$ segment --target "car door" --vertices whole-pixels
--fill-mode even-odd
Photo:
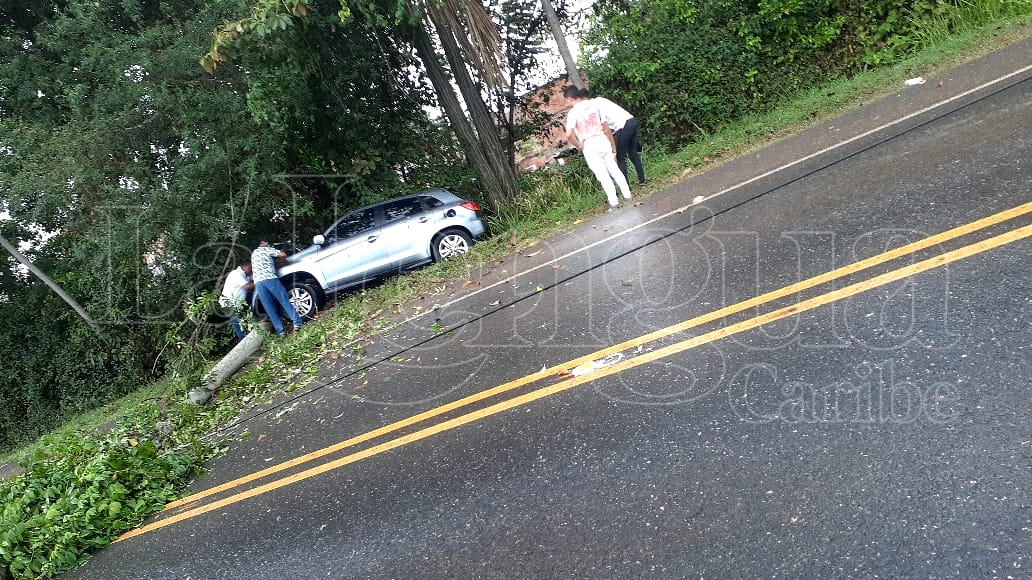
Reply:
[[[426,210],[425,195],[389,201],[383,205],[383,214],[382,235],[387,249],[392,270],[400,268],[427,260],[431,236],[432,220]]]
[[[376,208],[367,208],[350,213],[342,218],[332,228],[326,232],[325,241],[318,253],[317,261],[326,279],[327,289],[355,284],[365,279],[375,277],[387,266],[387,249],[381,238],[381,233],[376,221]]]

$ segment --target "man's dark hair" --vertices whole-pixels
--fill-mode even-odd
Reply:
[[[568,98],[583,99],[591,98],[589,90],[585,88],[581,89],[573,85],[568,85],[564,87],[563,92],[564,97]]]

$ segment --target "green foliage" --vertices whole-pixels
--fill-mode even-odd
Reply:
[[[413,57],[384,31],[338,22],[336,0],[291,4],[310,8],[316,16],[245,47],[235,64],[220,67],[214,79],[196,64],[218,22],[247,10],[244,0],[142,2],[135,0],[33,0],[0,19],[0,84],[3,94],[0,122],[0,204],[13,218],[0,224],[11,242],[33,244],[28,256],[72,295],[100,323],[103,336],[97,336],[39,281],[6,267],[0,269],[0,314],[12,323],[0,326],[0,416],[20,419],[0,422],[0,451],[32,439],[74,413],[114,399],[169,371],[186,376],[229,345],[229,335],[184,317],[185,305],[205,292],[218,291],[218,280],[260,239],[307,239],[347,208],[427,186],[449,186],[476,198],[480,192],[451,133],[422,113],[433,95],[409,75]]]
[[[829,2],[764,1],[760,2],[646,0],[627,4],[605,3],[597,8],[597,26],[589,35],[588,69],[594,91],[611,97],[636,112],[646,140],[667,145],[683,143],[741,116],[763,110],[809,81],[822,64],[815,56],[832,41],[839,22]]]
[[[0,110],[0,205],[14,217],[0,223],[6,238],[30,244],[29,257],[77,298],[103,325],[98,336],[43,284],[6,261],[0,277],[0,450],[35,438],[65,418],[137,390],[168,371],[178,379],[152,401],[115,405],[121,418],[107,434],[80,431],[47,439],[26,463],[30,473],[0,483],[5,506],[0,523],[0,561],[21,577],[47,577],[73,565],[179,493],[190,471],[219,451],[218,432],[251,404],[302,385],[323,353],[363,353],[359,337],[377,328],[380,312],[441,289],[445,278],[467,275],[479,260],[496,259],[602,205],[601,193],[578,155],[564,169],[527,178],[516,202],[487,217],[495,238],[477,246],[469,260],[452,260],[352,297],[288,340],[269,340],[264,361],[245,370],[203,408],[183,402],[183,394],[229,341],[229,332],[211,325],[210,306],[219,279],[259,236],[280,239],[319,228],[341,210],[404,190],[443,185],[480,200],[478,184],[453,135],[443,123],[426,119],[421,107],[434,101],[423,83],[409,78],[410,58],[400,18],[382,20],[379,29],[339,22],[337,1],[290,2],[316,14],[242,48],[234,61],[209,77],[195,63],[216,23],[247,10],[242,1],[30,0],[0,15]],[[652,164],[650,176],[677,178],[755,137],[772,134],[828,103],[827,90],[793,116],[769,119],[728,141],[716,132],[833,72],[845,74],[893,61],[978,23],[1032,11],[1032,0],[841,0],[647,0],[640,2],[601,2],[593,38],[609,43],[609,53],[592,52],[592,86],[638,112],[649,136],[650,160],[662,149],[653,143],[699,140],[694,146]]]
[[[1032,4],[1026,0],[661,0],[608,0],[595,4],[595,25],[585,38],[587,66],[594,90],[626,105],[638,118],[646,141],[679,147],[744,116],[767,111],[786,99],[830,78],[853,74],[868,67],[895,63],[930,43],[940,42],[963,26],[980,26],[992,20],[1030,12]]]
[[[31,460],[31,472],[0,481],[0,496],[5,501],[0,520],[0,561],[15,578],[50,578],[81,563],[94,551],[106,545],[120,534],[138,525],[145,516],[161,508],[183,488],[197,462],[197,455],[178,453],[160,454],[155,441],[112,437],[100,438],[90,433],[78,433],[48,441]]]
[[[574,216],[597,209],[606,201],[596,180],[587,168],[582,155],[577,154],[566,158],[565,165],[546,171],[535,172],[525,177],[522,183],[521,195],[509,205],[486,216],[489,231],[499,234],[504,233],[520,236],[523,232],[538,230],[545,224],[572,220]]]
[[[213,326],[210,321],[216,317],[219,294],[203,289],[198,296],[186,300],[185,311],[185,319],[166,332],[163,351],[171,351],[164,354],[172,361],[168,368],[169,373],[174,377],[197,377],[205,367],[210,366],[213,357],[224,344],[228,334]]]
[[[254,124],[249,126],[240,96],[241,76],[218,85],[209,82],[195,64],[197,48],[211,29],[193,23],[214,20],[237,2],[205,4],[187,1],[155,3],[67,1],[39,3],[37,17],[0,21],[5,38],[0,66],[0,85],[6,88],[0,120],[0,188],[12,221],[3,224],[13,241],[31,243],[29,258],[74,296],[102,327],[98,337],[41,283],[25,273],[0,278],[0,311],[10,323],[0,327],[5,356],[0,361],[0,398],[23,419],[0,426],[0,450],[38,435],[68,415],[111,400],[160,375],[166,362],[157,358],[166,328],[182,317],[181,301],[218,273],[217,251],[208,248],[242,226],[224,217],[249,203],[237,190],[260,147]]]

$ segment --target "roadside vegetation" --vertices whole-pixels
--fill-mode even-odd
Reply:
[[[49,578],[75,566],[181,494],[206,463],[248,432],[235,426],[253,410],[309,385],[327,358],[365,364],[364,341],[432,303],[436,293],[475,277],[480,266],[505,258],[604,210],[603,196],[578,155],[565,165],[520,178],[517,195],[485,211],[491,236],[464,258],[434,265],[345,297],[289,339],[269,338],[260,356],[199,407],[184,396],[229,346],[230,332],[211,318],[220,273],[232,264],[232,252],[216,242],[289,233],[287,224],[268,219],[287,206],[299,232],[314,231],[339,210],[379,199],[398,189],[445,184],[461,195],[477,198],[477,175],[445,128],[422,117],[423,89],[414,85],[401,106],[394,95],[345,95],[369,104],[369,110],[349,112],[366,124],[395,120],[393,148],[375,147],[361,154],[311,130],[312,124],[338,121],[304,117],[279,102],[318,109],[340,105],[342,96],[319,92],[382,74],[382,58],[401,68],[413,64],[405,54],[381,55],[376,34],[318,47],[313,51],[370,51],[371,69],[344,71],[302,96],[293,75],[318,61],[298,37],[319,30],[320,22],[305,22],[236,55],[252,73],[227,72],[214,83],[201,71],[179,71],[164,88],[221,84],[225,92],[150,95],[150,102],[175,101],[192,112],[181,119],[136,119],[126,111],[106,117],[107,127],[62,124],[45,103],[0,99],[0,127],[19,137],[17,147],[41,146],[48,159],[14,160],[0,139],[0,208],[22,222],[0,219],[0,233],[18,240],[69,228],[81,234],[150,181],[161,216],[149,215],[79,237],[58,235],[54,246],[33,256],[77,295],[101,297],[88,307],[115,320],[145,319],[149,324],[112,325],[109,336],[96,336],[44,287],[11,270],[0,274],[0,346],[5,354],[0,400],[0,463],[18,464],[24,472],[0,481],[0,578]],[[1032,0],[889,0],[863,3],[813,0],[807,13],[792,11],[800,2],[601,0],[594,10],[584,59],[593,89],[627,105],[644,122],[648,191],[656,191],[902,87],[906,78],[928,76],[1032,34]],[[217,154],[174,172],[168,152],[109,169],[112,152],[79,140],[122,140],[129,118],[141,122],[142,143],[154,142],[160,125],[175,139],[206,126],[222,140],[193,142],[193,147],[213,147]],[[59,52],[106,15],[77,15],[81,23],[51,22],[44,48]],[[78,218],[73,210],[84,192],[67,189],[133,175]],[[334,181],[306,184],[277,182],[276,175],[348,173],[359,177],[346,187]],[[125,70],[126,85],[109,94],[93,87],[93,97],[140,102],[133,70]],[[237,2],[209,2],[203,21],[216,22],[247,11]],[[209,28],[183,31],[190,41],[174,47],[195,64]],[[140,280],[141,239],[167,250]],[[695,26],[713,54],[682,43],[677,24]],[[0,67],[0,86],[19,81],[24,69]],[[43,119],[36,125],[8,112],[20,105]],[[63,170],[72,162],[88,165],[73,185]],[[357,127],[349,136],[368,144],[385,142]],[[650,53],[657,37],[670,38],[666,54]],[[155,43],[167,30],[154,27],[142,41]],[[5,34],[24,24],[0,19]],[[61,83],[40,87],[38,102]],[[741,58],[741,41],[752,47],[744,63]],[[147,61],[149,75],[166,65]],[[29,350],[37,342],[61,346]],[[250,95],[242,108],[237,93]],[[161,184],[174,175],[180,185]],[[398,166],[408,172],[399,184]],[[143,10],[130,21],[146,20]]]

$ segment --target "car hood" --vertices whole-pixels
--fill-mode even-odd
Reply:
[[[287,255],[284,263],[291,264],[303,259],[308,256],[317,252],[319,246],[311,245],[304,245],[293,242],[277,242],[270,245],[277,249],[285,251]]]
[[[310,245],[301,250],[287,256],[286,261],[289,265],[305,259],[317,253],[320,246],[314,245]]]

